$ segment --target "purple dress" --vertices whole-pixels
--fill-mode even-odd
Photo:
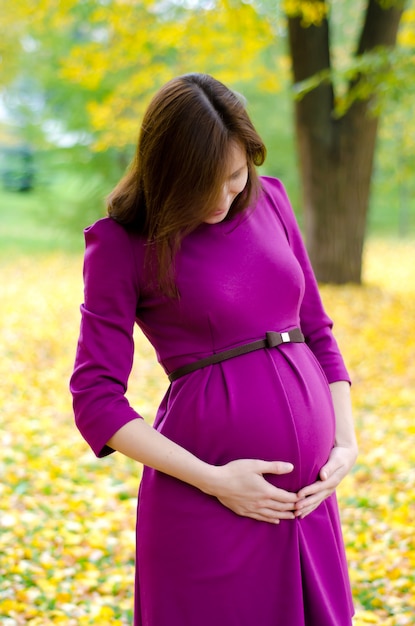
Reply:
[[[85,300],[76,363],[71,382],[77,426],[98,457],[112,452],[105,444],[124,423],[139,417],[124,397],[133,359],[133,326],[136,321],[155,348],[159,361],[167,372],[216,352],[263,338],[267,331],[284,331],[301,326],[307,343],[291,343],[254,352],[188,374],[170,385],[157,413],[155,428],[208,463],[221,465],[238,458],[290,461],[295,466],[291,474],[268,477],[273,484],[294,492],[316,480],[319,470],[327,460],[334,441],[334,415],[328,383],[349,378],[331,330],[332,324],[322,306],[317,286],[291,207],[280,181],[262,177],[263,192],[254,209],[215,225],[204,224],[185,239],[177,259],[177,284],[182,297],[170,301],[155,289],[144,263],[145,243],[141,235],[130,233],[108,217],[86,229]],[[239,516],[196,488],[146,466],[140,486],[137,522],[137,552],[134,626],[350,626],[353,609],[335,494],[304,519],[282,520],[278,526]]]

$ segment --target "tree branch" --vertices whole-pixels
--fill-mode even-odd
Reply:
[[[395,44],[400,19],[406,3],[405,0],[398,0],[386,2],[385,0],[369,0],[363,25],[361,34],[356,52],[356,56],[361,55],[379,46],[394,46]]]

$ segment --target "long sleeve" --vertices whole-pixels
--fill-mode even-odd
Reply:
[[[131,237],[124,228],[109,218],[104,218],[85,230],[86,248],[84,262],[84,302],[81,306],[81,325],[74,369],[70,382],[76,425],[97,456],[104,456],[114,451],[105,444],[120,427],[139,416],[129,404],[125,395],[133,361],[134,351],[133,331],[139,294],[139,289]]]
[[[324,308],[319,291],[318,285],[303,240],[297,221],[282,183],[276,179],[263,177],[264,189],[268,194],[283,225],[291,248],[301,267],[304,277],[305,285],[304,294],[300,310],[300,319],[301,327],[307,343],[319,362],[326,376],[329,383],[341,380],[351,382],[337,343],[332,333],[333,323]]]

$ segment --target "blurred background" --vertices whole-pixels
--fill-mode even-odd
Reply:
[[[208,72],[246,96],[250,114],[269,150],[262,172],[282,178],[296,211],[301,219],[302,204],[294,128],[294,97],[300,90],[292,86],[287,20],[300,17],[303,28],[313,29],[326,18],[330,25],[331,81],[336,85],[336,100],[344,103],[344,86],[357,70],[353,56],[369,3],[364,0],[343,0],[329,4],[315,1],[239,0],[45,0],[3,2],[0,17],[1,34],[0,133],[0,248],[3,253],[18,249],[82,249],[81,228],[103,214],[105,196],[125,170],[133,153],[142,114],[149,99],[158,87],[173,76],[192,71]],[[409,1],[400,21],[397,46],[387,72],[375,55],[369,58],[364,70],[376,77],[377,113],[381,114],[370,201],[367,233],[406,238],[415,232],[415,180],[412,174],[415,164],[415,124],[413,116],[415,45],[414,3]]]

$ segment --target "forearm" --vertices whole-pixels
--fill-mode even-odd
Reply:
[[[348,382],[344,381],[339,381],[330,384],[330,388],[335,412],[336,424],[335,445],[354,449],[357,456],[357,443],[354,426],[350,393],[350,386]]]
[[[230,462],[223,466],[211,465],[202,461],[186,450],[168,439],[140,419],[126,423],[107,443],[110,447],[144,464],[196,487],[207,494],[217,497],[220,502],[235,513],[262,521],[278,523],[280,519],[290,519],[294,517],[293,510],[298,495],[275,487],[264,478],[264,474],[285,474],[291,472],[293,468],[292,464],[279,461],[267,461],[243,459]]]
[[[142,419],[137,419],[129,422],[119,429],[107,443],[110,447],[137,461],[192,485],[207,493],[212,493],[214,483],[216,478],[215,467],[202,461],[186,450],[159,433]]]

